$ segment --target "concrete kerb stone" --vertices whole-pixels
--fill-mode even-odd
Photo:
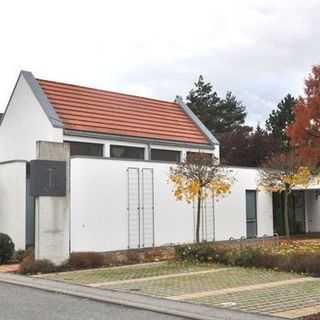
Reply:
[[[274,320],[283,318],[268,316],[263,315],[209,307],[204,305],[192,304],[184,302],[172,301],[164,299],[116,291],[111,289],[105,290],[77,285],[42,279],[10,274],[0,274],[0,282],[8,283],[14,285],[22,286],[54,293],[63,294],[96,301],[110,303],[159,313],[191,319],[200,320]]]

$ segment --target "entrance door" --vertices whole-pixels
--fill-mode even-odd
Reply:
[[[290,229],[290,234],[303,234],[306,232],[305,225],[305,191],[294,191],[289,195],[288,204],[289,225]],[[284,194],[274,193],[273,196],[273,207],[274,227],[274,231],[280,235],[285,235],[284,216]]]
[[[305,225],[305,192],[303,191],[294,191],[292,194],[292,204],[293,208],[292,209],[292,213],[293,217],[291,223],[291,227],[295,235],[296,234],[303,234],[306,232]]]

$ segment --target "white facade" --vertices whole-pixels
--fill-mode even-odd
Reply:
[[[9,162],[7,163],[0,164],[0,232],[3,233],[9,234],[14,241],[16,249],[25,249],[26,233],[26,229],[26,162]]]
[[[216,206],[216,240],[225,240],[231,237],[238,239],[247,235],[246,224],[246,190],[257,190],[259,183],[259,174],[257,168],[252,168],[230,167],[234,174],[235,179],[236,179],[231,189],[231,193],[222,199],[217,201]],[[261,191],[257,191],[257,236],[267,235],[272,236],[273,234],[273,222],[272,199],[272,193]]]
[[[172,186],[169,181],[169,172],[170,164],[145,161],[133,161],[102,159],[75,158],[71,159],[71,251],[104,251],[128,249],[128,184],[128,168],[149,169],[153,169],[154,181],[154,222],[155,230],[154,234],[156,246],[177,243],[189,243],[194,241],[194,217],[195,211],[192,204],[176,200],[172,191]],[[211,237],[206,240],[226,240],[231,237],[238,238],[246,235],[246,190],[256,190],[258,183],[257,170],[248,168],[230,168],[237,179],[231,189],[231,194],[215,201],[211,213],[215,227]],[[258,236],[273,235],[273,223],[271,194],[264,192],[259,192],[257,198],[257,216]]]
[[[0,126],[0,162],[4,161],[19,160],[30,160],[36,158],[36,142],[41,140],[46,141],[59,142],[63,142],[63,129],[53,127],[47,116],[43,110],[39,102],[36,98],[29,85],[21,73],[17,82],[11,98]]]

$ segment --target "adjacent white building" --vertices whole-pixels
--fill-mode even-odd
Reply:
[[[172,192],[172,187],[168,181],[169,168],[192,152],[207,152],[219,157],[219,143],[185,104],[178,98],[173,102],[169,102],[37,79],[29,72],[21,71],[0,125],[0,232],[9,233],[19,249],[34,245],[37,258],[49,258],[57,262],[66,258],[70,252],[89,251],[106,251],[189,242],[194,241],[195,211],[192,204],[176,201]],[[203,240],[224,240],[234,238],[272,235],[281,229],[281,216],[273,205],[278,201],[271,193],[258,191],[259,176],[257,168],[231,168],[236,179],[231,190],[231,194],[220,200],[210,199],[203,207],[202,213],[201,236]],[[298,192],[292,208],[293,231],[304,232],[320,230],[320,218],[318,212],[318,191]],[[49,161],[65,161],[66,190],[59,190],[56,164]],[[42,171],[34,171],[34,160],[42,160]],[[36,193],[35,181],[42,184],[40,194]],[[33,172],[42,175],[34,179]]]

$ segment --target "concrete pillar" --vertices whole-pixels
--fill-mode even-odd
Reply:
[[[69,258],[70,248],[70,157],[69,144],[40,141],[37,144],[37,159],[44,160],[67,161],[67,175],[66,196],[62,197],[48,196],[40,196],[36,198],[35,213],[35,259],[48,259],[57,264],[59,264]]]

